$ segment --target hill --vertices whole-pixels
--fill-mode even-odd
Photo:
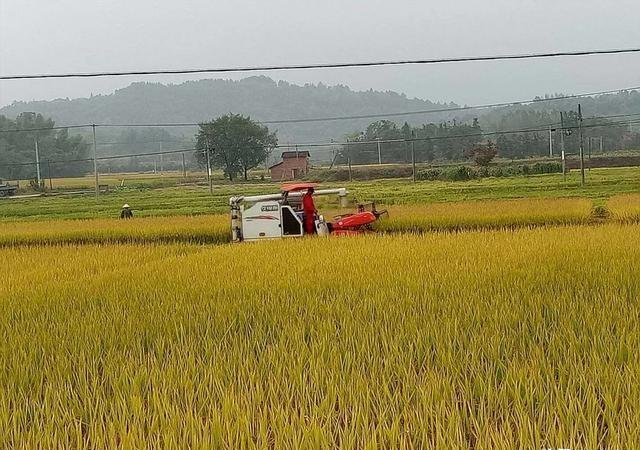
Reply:
[[[25,111],[34,111],[51,118],[59,125],[98,123],[102,124],[195,123],[211,119],[230,112],[248,115],[257,120],[264,121],[384,114],[392,112],[438,110],[458,107],[453,103],[436,103],[390,91],[354,91],[343,85],[306,84],[301,86],[260,76],[238,80],[210,79],[167,85],[156,83],[134,83],[109,95],[100,95],[84,98],[47,101],[17,102],[0,109],[0,114],[12,118]],[[586,117],[627,114],[637,114],[634,125],[640,116],[640,94],[637,90],[589,97],[537,102],[526,105],[512,105],[498,108],[388,117],[400,126],[406,121],[415,128],[423,124],[450,121],[453,125],[472,122],[477,117],[483,131],[501,131],[544,126],[559,121],[559,111],[575,111],[580,101]],[[105,156],[135,154],[160,150],[192,148],[195,127],[156,129],[154,128],[100,128],[99,136],[100,154]],[[317,141],[342,140],[345,135],[367,130],[367,126],[377,119],[350,119],[315,122],[269,124],[270,129],[277,130],[280,143],[300,143]],[[545,134],[529,136],[532,145],[520,145],[517,137],[502,143],[501,154],[513,156],[522,156],[545,153]],[[607,150],[623,149],[624,136],[617,130],[611,129],[606,141]],[[330,160],[333,156],[331,148],[319,148],[314,151],[313,160]],[[599,136],[607,133],[601,130],[592,130]]]
[[[309,84],[301,86],[260,76],[247,78],[239,81],[217,79],[193,81],[172,85],[156,83],[134,83],[111,94],[75,99],[59,99],[50,101],[17,102],[0,109],[0,115],[14,117],[24,111],[35,111],[53,119],[59,124],[110,123],[152,123],[201,122],[230,112],[244,114],[258,120],[276,120],[371,114],[378,114],[388,112],[439,109],[449,106],[419,99],[410,99],[402,93],[373,91],[357,92],[345,86],[327,86],[323,84]],[[296,124],[277,124],[270,127],[277,129],[281,142],[290,141],[301,142],[332,138],[341,138],[344,134],[367,127],[369,119]],[[442,120],[449,117],[440,113],[434,120]],[[421,118],[414,118],[418,124]]]

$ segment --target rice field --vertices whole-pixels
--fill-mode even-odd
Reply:
[[[151,178],[147,175],[134,176],[128,175],[124,188],[119,188],[122,175],[110,175],[102,180],[111,184],[112,190],[95,201],[92,195],[82,196],[61,195],[26,199],[0,199],[0,221],[112,218],[117,216],[123,203],[131,204],[138,217],[218,214],[228,212],[228,198],[235,195],[251,195],[278,192],[280,185],[264,182],[216,184],[211,194],[205,185],[169,186],[178,180],[167,175]],[[461,182],[427,181],[413,183],[409,180],[403,179],[324,183],[323,187],[346,187],[358,201],[375,201],[381,205],[409,205],[526,198],[587,198],[601,203],[611,196],[640,192],[640,168],[612,168],[608,169],[593,169],[587,173],[587,186],[581,187],[578,171],[572,171],[565,182],[561,174],[551,174],[522,177],[486,178]],[[69,187],[76,189],[78,183],[83,182],[92,187],[93,180],[68,179]],[[58,180],[64,185],[68,181]]]
[[[7,221],[0,225],[0,246],[49,244],[130,243],[166,243],[175,242],[198,243],[223,243],[229,241],[230,229],[229,216],[225,214],[212,215],[152,217],[137,217],[129,221],[114,219],[55,220],[43,221]],[[380,231],[393,233],[410,232],[453,231],[480,229],[528,227],[550,225],[565,225],[589,223],[591,219],[592,203],[590,199],[528,199],[460,202],[419,205],[398,205],[389,207],[389,217],[385,217],[376,227]],[[329,219],[334,213],[343,213],[354,209],[337,210],[333,204],[328,204],[326,209],[321,209]]]
[[[441,449],[640,448],[640,362],[636,354],[640,344],[640,225],[610,223],[600,226],[573,226],[450,234],[394,235],[277,241],[238,245],[165,244],[51,245],[9,246],[0,249],[0,259],[11,266],[0,279],[0,442],[9,448],[433,448]]]
[[[158,243],[184,242],[189,243],[223,243],[229,240],[230,220],[228,215],[202,215],[199,216],[145,217],[128,220],[110,219],[31,221],[15,221],[0,224],[0,246],[69,244]]]
[[[378,230],[397,232],[422,232],[466,230],[492,228],[509,228],[529,226],[584,224],[591,220],[593,204],[589,199],[575,199],[560,198],[556,199],[534,199],[492,200],[414,205],[410,207],[396,206],[389,207],[389,219],[381,221],[378,226]]]
[[[620,195],[612,197],[607,201],[607,208],[615,219],[624,222],[636,222],[640,221],[640,194],[628,194],[624,195]]]

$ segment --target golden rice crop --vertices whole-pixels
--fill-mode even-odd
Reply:
[[[640,225],[608,225],[597,227],[570,227],[446,234],[302,239],[238,245],[200,246],[184,244],[33,247],[0,249],[0,259],[6,264],[0,283],[0,440],[10,448],[436,448],[441,449],[640,448],[640,362],[636,354],[640,341]]]
[[[230,232],[229,216],[225,215],[205,215],[199,216],[150,217],[127,220],[107,219],[4,222],[0,226],[0,246],[27,244],[45,245],[66,243],[81,244],[98,243],[159,242],[219,243],[228,241]]]
[[[607,208],[612,214],[614,218],[620,221],[635,222],[640,221],[640,194],[626,194],[612,197],[607,201]]]
[[[558,198],[554,199],[530,199],[474,201],[450,203],[437,203],[408,206],[393,206],[389,208],[390,218],[378,223],[378,229],[389,231],[440,231],[491,228],[502,228],[547,225],[564,225],[585,223],[589,222],[592,206],[591,200],[582,198]]]
[[[214,215],[158,217],[146,217],[125,221],[117,219],[101,219],[3,222],[0,227],[0,246],[25,245],[123,243],[161,243],[178,242],[201,243],[228,243],[230,236],[230,220],[228,214]],[[590,219],[591,201],[587,199],[521,199],[515,200],[484,201],[390,206],[390,216],[379,223],[378,229],[397,232],[414,231],[435,231],[585,223]],[[332,210],[326,210],[327,218],[332,215]],[[352,210],[333,211],[337,214]]]

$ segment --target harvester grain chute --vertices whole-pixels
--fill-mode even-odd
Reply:
[[[304,194],[309,188],[315,188],[315,184],[309,183],[283,185],[280,193],[254,196],[239,196],[230,198],[232,239],[235,242],[282,238],[292,238],[304,236],[304,214],[301,207],[301,201]],[[318,235],[355,235],[371,232],[373,223],[377,221],[387,211],[378,211],[373,203],[367,204],[359,204],[357,212],[334,217],[332,221],[326,221],[324,216],[320,215],[315,218],[315,230]],[[348,193],[344,187],[335,189],[316,189],[312,196],[317,197],[335,195],[339,198],[341,207],[345,207]]]

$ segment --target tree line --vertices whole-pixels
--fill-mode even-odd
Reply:
[[[401,125],[389,120],[374,121],[362,130],[346,134],[346,145],[337,146],[333,162],[343,164],[410,163],[415,155],[416,162],[453,162],[471,159],[480,165],[486,164],[495,156],[510,159],[521,159],[548,155],[550,136],[557,156],[563,140],[567,155],[576,154],[579,148],[578,121],[577,113],[571,110],[564,115],[564,131],[560,128],[558,112],[537,111],[527,107],[513,112],[483,126],[478,118],[412,125],[406,122]],[[98,142],[98,155],[123,157],[99,162],[99,170],[119,172],[171,170],[180,170],[184,160],[189,170],[196,166],[222,169],[228,179],[248,178],[249,172],[262,164],[279,143],[277,133],[249,117],[239,114],[228,114],[198,125],[195,135],[174,135],[161,128],[144,128],[117,130],[107,129]],[[35,143],[38,142],[42,177],[63,177],[83,175],[92,171],[90,135],[70,135],[67,129],[54,129],[55,121],[40,114],[24,113],[13,119],[0,115],[0,130],[11,131],[0,133],[0,179],[27,179],[35,177]],[[585,149],[599,150],[601,141],[605,150],[640,149],[640,133],[629,126],[622,126],[614,119],[585,118],[583,122]],[[159,153],[177,151],[177,153],[144,156],[139,153]],[[527,129],[533,130],[509,134],[506,130]]]
[[[12,119],[0,115],[0,161],[0,178],[7,179],[31,179],[36,178],[36,142],[38,148],[40,167],[42,177],[48,177],[52,175],[57,177],[80,176],[91,170],[92,164],[86,161],[76,161],[87,159],[89,155],[89,144],[79,135],[70,136],[67,129],[53,129],[56,123],[51,119],[35,113],[23,113]]]
[[[418,126],[411,126],[406,122],[401,126],[389,120],[382,120],[371,123],[365,130],[347,135],[347,144],[341,146],[335,157],[335,162],[344,164],[409,163],[414,156],[417,162],[454,162],[477,157],[481,149],[492,148],[499,157],[515,160],[549,155],[550,141],[554,151],[554,156],[559,156],[563,144],[567,155],[577,154],[579,150],[578,114],[574,111],[568,111],[564,116],[564,125],[559,124],[559,113],[527,112],[507,117],[499,124],[483,129],[477,117],[468,122],[449,121],[437,124],[429,123]],[[603,151],[634,149],[640,149],[640,132],[613,119],[585,118],[583,122],[583,144],[586,152],[589,148],[596,152],[602,144]],[[528,128],[533,131],[512,132]]]

